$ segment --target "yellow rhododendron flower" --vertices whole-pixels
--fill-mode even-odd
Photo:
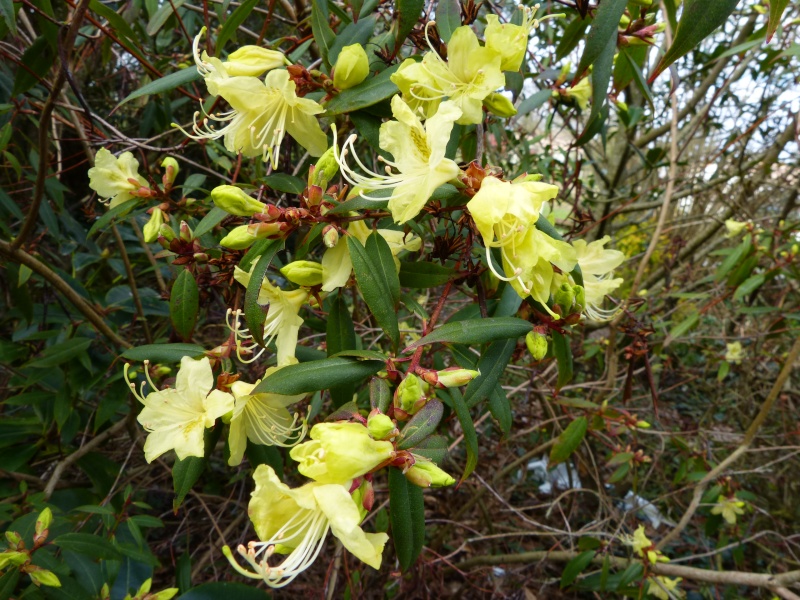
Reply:
[[[149,189],[149,184],[138,172],[139,164],[131,152],[123,152],[118,158],[105,148],[101,148],[95,156],[95,166],[88,170],[89,186],[101,197],[110,200],[109,208],[113,208],[133,198],[138,196],[137,191],[141,188]]]
[[[632,547],[635,553],[641,557],[646,558],[650,564],[654,564],[658,562],[669,562],[669,558],[663,555],[660,551],[656,550],[652,541],[646,537],[644,526],[640,525],[635,531],[632,536],[627,535],[621,537],[624,543]]]
[[[258,299],[259,304],[269,306],[264,325],[264,338],[265,346],[275,339],[277,351],[277,360],[279,367],[293,362],[298,339],[299,329],[304,320],[299,315],[299,311],[308,298],[308,292],[303,289],[285,291],[274,285],[265,277],[261,284]],[[245,272],[237,266],[234,271],[234,278],[246,288],[249,283],[253,266],[250,272]],[[239,337],[250,338],[246,331],[238,327],[238,314],[234,318],[234,323],[231,327]],[[260,351],[251,361],[260,356]]]
[[[366,191],[394,189],[388,206],[396,223],[403,223],[415,217],[422,209],[435,189],[459,175],[460,170],[455,162],[445,157],[446,148],[454,122],[462,112],[451,102],[442,103],[436,114],[427,120],[423,126],[419,118],[399,96],[394,96],[390,102],[395,120],[381,124],[379,144],[382,149],[392,154],[394,161],[383,160],[387,165],[387,175],[381,175],[372,171],[364,165],[357,155],[354,144],[357,137],[354,133],[346,140],[336,158],[344,178],[353,185],[360,186]],[[347,154],[352,154],[355,161],[368,176],[357,174],[346,162]]]
[[[443,97],[443,92],[438,88],[435,80],[421,62],[408,57],[390,77],[391,81],[398,87],[402,94],[402,98],[415,114],[422,114],[425,118],[429,118],[436,114]]]
[[[711,509],[711,513],[715,515],[721,515],[728,524],[732,525],[736,524],[738,514],[739,515],[744,515],[744,510],[745,502],[739,501],[734,497],[730,497],[730,498],[720,495],[715,506]]]
[[[741,364],[744,356],[743,348],[741,342],[736,341],[736,342],[726,344],[726,351],[725,360],[730,363],[737,364]]]
[[[374,569],[380,569],[383,549],[389,537],[384,533],[365,533],[360,525],[365,513],[345,486],[337,484],[324,484],[315,482],[293,489],[282,483],[271,467],[261,464],[254,473],[256,488],[252,494],[248,512],[260,541],[249,543],[247,548],[240,544],[237,551],[253,570],[249,571],[238,564],[227,546],[222,549],[232,565],[240,574],[253,579],[261,579],[270,587],[279,588],[288,584],[312,564],[322,550],[329,530],[347,550]],[[275,554],[287,555],[277,566],[269,566],[269,560]]]
[[[469,26],[461,26],[454,31],[448,44],[448,61],[443,60],[433,49],[425,54],[421,63],[433,83],[433,87],[419,82],[418,87],[426,86],[435,95],[438,90],[440,98],[447,98],[462,110],[456,122],[460,124],[476,124],[483,120],[482,102],[488,95],[505,86],[505,77],[501,69],[501,55],[493,49],[481,46],[476,35]]]
[[[498,16],[489,14],[486,18],[487,26],[484,33],[487,47],[501,56],[501,71],[519,71],[527,50],[530,33],[543,20],[560,15],[553,15],[540,20],[534,18],[539,5],[537,4],[532,8],[520,5],[518,8],[524,12],[521,26],[509,23],[500,24]]]
[[[340,237],[334,247],[326,250],[321,261],[323,270],[322,291],[329,292],[346,284],[352,272],[352,263],[346,239]],[[384,238],[392,253],[396,268],[399,273],[400,263],[397,257],[402,250],[417,251],[421,246],[422,240],[417,236],[400,231],[385,229],[377,229],[378,234]],[[357,239],[364,246],[371,231],[363,221],[353,221],[348,228],[348,233]]]
[[[591,83],[588,77],[585,77],[573,86],[565,90],[565,95],[573,100],[577,103],[581,110],[586,110],[590,98],[592,94],[592,88]]]
[[[663,576],[656,576],[648,579],[648,586],[647,593],[661,600],[672,600],[676,597],[683,598],[685,595],[683,591],[678,588],[678,584],[683,580],[680,577],[673,579]]]
[[[611,240],[610,235],[603,238],[589,243],[584,240],[575,240],[572,244],[577,254],[577,260],[583,275],[586,305],[584,309],[585,314],[591,319],[599,321],[608,320],[616,314],[617,309],[603,309],[602,306],[605,296],[617,289],[624,282],[622,278],[610,279],[611,271],[620,266],[625,259],[625,255],[620,251],[603,248]]]
[[[190,456],[204,457],[204,430],[214,425],[216,419],[234,409],[234,399],[232,395],[215,389],[215,381],[208,356],[196,360],[183,356],[174,387],[152,392],[145,397],[142,391],[137,393],[135,385],[128,380],[128,365],[125,366],[125,377],[137,398],[144,406],[137,419],[149,434],[144,445],[145,457],[148,463],[170,450],[174,449],[178,458],[182,460]],[[157,388],[147,375],[148,382],[153,389]]]
[[[335,483],[344,484],[369,472],[392,457],[395,448],[391,442],[375,440],[370,436],[368,428],[360,423],[339,422],[317,424],[310,431],[311,440],[295,446],[290,453],[291,457],[299,463],[298,470],[304,475],[321,483]]]
[[[356,43],[351,45],[345,46],[340,52],[335,64],[333,74],[334,86],[341,90],[348,89],[361,83],[366,79],[369,74],[369,60],[365,50],[361,44]]]
[[[253,389],[259,384],[260,380],[253,384],[237,381],[230,386],[235,400],[229,431],[230,466],[236,466],[242,462],[248,439],[255,444],[288,447],[299,443],[305,435],[308,425],[296,412],[293,416],[286,407],[302,400],[307,394],[291,395],[290,396],[268,393],[252,393]],[[272,367],[265,372],[267,377],[281,367]]]

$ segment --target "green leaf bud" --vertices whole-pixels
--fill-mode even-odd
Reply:
[[[161,163],[162,168],[164,168],[165,172],[162,178],[163,184],[168,188],[172,186],[180,170],[178,162],[173,157],[166,157]]]
[[[575,298],[575,293],[573,287],[568,283],[564,281],[554,295],[554,300],[563,310],[565,315],[571,313]]]
[[[308,186],[320,186],[323,190],[328,188],[328,183],[338,174],[339,167],[335,157],[334,149],[331,147],[320,156],[315,165],[309,171]]]
[[[405,472],[406,478],[412,483],[420,487],[426,488],[433,487],[442,487],[451,485],[455,483],[455,479],[432,462],[423,460],[417,460],[414,465]]]
[[[222,185],[216,187],[211,193],[211,197],[216,206],[233,215],[245,217],[250,217],[255,214],[265,212],[266,208],[266,204],[251,197],[238,187],[230,185]]]
[[[173,241],[177,236],[173,228],[169,224],[165,223],[159,227],[159,236],[165,238],[166,241],[169,242]]]
[[[425,403],[425,396],[420,378],[413,374],[409,374],[401,382],[396,389],[394,399],[394,407],[409,415],[415,414]]]
[[[324,245],[328,248],[334,248],[337,244],[339,240],[339,234],[337,228],[331,225],[327,225],[323,232],[322,236]]]
[[[28,566],[28,573],[35,585],[39,586],[43,585],[49,587],[61,587],[61,583],[58,577],[51,571],[33,565]]]
[[[288,264],[280,269],[281,274],[293,283],[303,286],[310,287],[321,285],[323,277],[323,268],[321,264],[313,261],[300,260]]]
[[[371,437],[377,440],[383,440],[389,437],[398,431],[393,420],[387,415],[374,411],[369,416],[367,422],[367,428]]]
[[[340,52],[334,67],[333,75],[333,79],[335,87],[341,90],[348,89],[357,85],[363,82],[369,74],[369,61],[365,49],[359,44],[352,44],[343,48]]]
[[[50,507],[44,508],[39,515],[35,524],[35,532],[37,535],[41,535],[43,531],[49,529],[53,517]]]
[[[30,557],[27,552],[6,550],[0,554],[0,570],[4,570],[9,567],[19,566],[27,562]]]
[[[186,221],[181,221],[180,226],[180,231],[179,235],[182,241],[187,242],[187,243],[192,241],[194,237],[193,233],[190,227]]]

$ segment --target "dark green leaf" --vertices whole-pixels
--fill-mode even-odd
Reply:
[[[397,52],[405,39],[418,22],[425,4],[425,0],[396,0],[395,5],[398,18],[398,26],[395,50]]]
[[[339,357],[335,357],[286,366],[268,376],[254,389],[252,393],[272,393],[286,395],[293,395],[313,392],[348,383],[356,383],[386,367],[384,362],[368,360],[362,361]]]
[[[500,317],[494,318],[459,321],[447,323],[407,347],[404,352],[414,351],[419,346],[436,343],[456,343],[473,345],[500,340],[515,339],[532,331],[532,325],[527,321],[514,317]]]
[[[594,62],[591,78],[592,78],[592,101],[590,113],[588,121],[590,123],[599,117],[602,109],[606,103],[609,85],[611,79],[614,63],[614,58],[617,47],[616,27],[615,26],[613,36],[607,40],[607,44]],[[601,4],[601,9],[605,3]],[[624,0],[621,4],[625,5]]]
[[[87,237],[90,237],[98,231],[105,230],[112,220],[119,216],[124,216],[140,202],[140,198],[133,198],[119,205],[118,205],[104,213],[92,226],[87,233]]]
[[[69,550],[95,559],[110,560],[121,560],[122,556],[116,547],[109,541],[106,538],[96,535],[84,533],[67,533],[59,536],[52,541],[55,545],[65,550]]]
[[[17,35],[16,18],[16,10],[13,3],[13,0],[0,0],[0,16],[10,31],[13,37]],[[18,570],[17,572],[17,578],[18,576]]]
[[[272,189],[279,192],[295,194],[301,194],[304,190],[306,186],[306,182],[302,179],[298,177],[282,173],[275,173],[262,178],[263,183]]]
[[[403,287],[422,288],[428,288],[437,287],[446,283],[454,275],[454,270],[436,263],[424,261],[415,261],[411,262],[401,262],[401,266],[399,276],[399,282]]]
[[[554,466],[568,459],[577,449],[584,438],[588,427],[588,422],[586,418],[582,416],[572,421],[566,429],[560,434],[551,450],[549,458],[549,467]]]
[[[137,37],[133,30],[123,17],[122,17],[113,10],[98,0],[90,0],[89,9],[107,20],[109,24],[112,28],[126,37],[131,41],[136,41]]]
[[[574,50],[578,43],[583,39],[585,31],[592,22],[592,18],[588,16],[584,19],[578,14],[565,28],[560,41],[556,49],[556,56],[557,60],[561,60]]]
[[[373,261],[378,270],[374,276],[382,278],[385,284],[388,289],[395,308],[399,305],[400,295],[400,284],[391,249],[386,241],[377,231],[373,231],[368,237],[366,241],[365,248],[367,254]]]
[[[201,79],[201,75],[197,70],[195,66],[191,66],[158,79],[142,87],[130,94],[121,102],[117,106],[117,108],[134,99],[144,96],[162,93]]]
[[[29,366],[40,368],[49,368],[57,366],[74,358],[81,354],[85,353],[93,340],[86,338],[74,338],[49,347],[37,358],[30,362]]]
[[[190,339],[196,322],[199,308],[199,290],[193,275],[189,270],[185,269],[178,275],[170,294],[170,318],[175,329],[183,339]]]
[[[23,54],[19,62],[26,67],[19,67],[15,78],[11,95],[14,96],[25,93],[37,84],[49,71],[56,59],[56,57],[50,45],[44,36],[39,36]]]
[[[190,456],[184,459],[176,459],[172,471],[175,497],[173,501],[173,510],[176,512],[183,502],[186,496],[200,477],[205,469],[206,463],[206,459],[202,457]]]
[[[445,43],[449,42],[453,32],[462,24],[461,17],[461,9],[459,0],[439,0],[436,6],[435,21],[441,38]]]
[[[179,600],[219,600],[225,598],[240,600],[269,600],[272,596],[266,591],[248,584],[232,582],[213,582],[203,584],[191,589],[179,597]]]
[[[494,389],[489,396],[488,407],[492,416],[498,423],[504,435],[508,435],[512,426],[513,418],[509,399],[500,385],[496,385]]]
[[[544,89],[536,92],[522,101],[517,110],[517,115],[521,116],[530,112],[538,108],[547,102],[550,98],[552,94],[552,90]]]
[[[352,350],[356,347],[356,336],[353,323],[345,301],[339,292],[332,302],[327,321],[326,334],[328,357],[343,351]],[[338,386],[330,389],[331,397],[335,406],[339,407],[352,399],[355,389],[353,383]]]
[[[481,356],[476,368],[481,374],[469,383],[464,393],[464,401],[468,407],[473,407],[479,402],[493,394],[507,365],[516,347],[517,337],[491,343]]]
[[[424,507],[422,489],[408,482],[401,470],[394,468],[389,468],[390,515],[392,530],[392,535],[396,553],[401,569],[406,570],[415,562],[421,550],[424,537]]]
[[[263,333],[266,314],[258,301],[261,285],[271,262],[277,252],[283,245],[283,240],[273,240],[259,257],[251,273],[245,296],[244,307],[244,315],[247,326],[255,342],[260,345],[264,345]]]
[[[435,399],[431,399],[408,422],[402,429],[400,441],[397,446],[398,449],[405,450],[412,449],[426,438],[433,433],[441,420],[443,415],[444,407],[442,403]]]
[[[370,381],[369,387],[370,397],[370,405],[373,409],[377,408],[380,412],[385,413],[388,411],[389,405],[392,400],[392,395],[387,381],[379,377],[373,377]]]
[[[668,336],[668,339],[673,340],[681,337],[699,322],[700,316],[699,311],[695,310],[688,315],[680,322],[671,329]]]
[[[203,356],[205,352],[204,347],[194,344],[187,344],[177,343],[175,344],[157,344],[143,345],[128,349],[122,353],[122,357],[130,360],[137,361],[149,360],[154,363],[166,362],[169,363],[179,363],[184,356],[195,358]]]
[[[373,35],[377,19],[377,16],[371,16],[349,24],[338,32],[335,39],[330,48],[328,58],[331,65],[335,65],[337,59],[342,49],[347,46],[355,44],[365,45]]]
[[[330,47],[335,41],[336,36],[329,24],[327,6],[325,0],[312,0],[311,11],[311,20],[312,34],[320,52],[320,55],[327,66],[330,67],[329,56]]]
[[[633,582],[642,578],[644,568],[642,562],[634,561],[624,571],[619,579],[618,586],[620,588],[624,587]]]
[[[789,3],[789,0],[770,0],[769,5],[769,17],[767,29],[767,42],[769,42],[776,31],[785,10]]]
[[[183,5],[187,0],[174,0],[162,4],[156,11],[151,18],[146,27],[146,33],[150,36],[155,36],[173,14],[177,14],[177,9]]]
[[[503,289],[500,299],[492,314],[493,317],[511,317],[517,313],[522,303],[522,299],[516,291],[511,285],[506,285]]]
[[[219,56],[227,41],[233,37],[240,25],[242,25],[258,3],[258,0],[244,0],[232,13],[225,21],[216,40],[216,54]]]
[[[608,53],[608,49],[611,44],[616,45],[619,21],[626,7],[627,0],[603,0],[599,5],[594,17],[579,64],[577,71],[577,78],[583,76],[590,66],[594,64],[601,55]],[[613,48],[611,52],[612,58],[614,53]]]
[[[453,407],[462,429],[466,446],[467,459],[464,471],[460,480],[463,482],[474,470],[477,465],[478,449],[478,439],[474,424],[468,408],[458,388],[450,388],[449,394],[452,401]]]
[[[343,91],[329,101],[325,107],[328,115],[334,115],[352,112],[376,104],[398,92],[398,88],[390,79],[391,75],[396,71],[399,65],[395,65],[372,77],[368,77],[365,81],[358,85]]]
[[[631,467],[630,463],[624,463],[626,464],[619,465],[617,469],[612,473],[608,480],[608,483],[612,484],[622,480],[629,472]]]
[[[204,217],[196,227],[195,227],[193,232],[195,237],[198,238],[209,232],[225,218],[230,215],[226,211],[216,206],[214,206]]]
[[[739,301],[745,296],[753,292],[763,285],[766,279],[765,274],[757,274],[751,276],[738,286],[733,296],[733,301]]]
[[[20,572],[18,568],[11,568],[0,576],[0,600],[9,600],[13,594],[20,576]]]
[[[349,350],[344,350],[330,356],[350,357],[369,360],[379,360],[384,362],[388,359],[387,355],[377,351],[358,349],[353,349]]]
[[[556,358],[558,370],[558,375],[556,387],[559,389],[565,385],[572,379],[573,373],[573,361],[572,352],[569,341],[570,339],[556,330],[552,331],[553,347],[553,352]]]
[[[353,236],[347,236],[347,243],[358,288],[377,323],[386,333],[395,349],[399,344],[399,328],[393,300],[394,296],[378,258],[369,255],[358,239]]]
[[[652,81],[678,59],[684,56],[726,21],[740,0],[716,0],[710,3],[703,0],[686,0],[683,4],[683,8],[673,42],[655,68],[648,81],[652,83]]]
[[[590,564],[596,553],[594,550],[592,550],[583,552],[568,562],[563,571],[560,586],[562,589],[567,587],[572,584],[581,572],[583,572]]]

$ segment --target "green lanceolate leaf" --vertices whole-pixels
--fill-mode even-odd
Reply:
[[[190,338],[195,325],[199,309],[199,293],[197,284],[190,270],[184,269],[179,275],[173,285],[170,295],[170,317],[176,331],[185,340]]]
[[[16,10],[13,3],[13,0],[0,0],[0,16],[14,37],[17,35],[16,18]]]
[[[329,58],[330,63],[334,66],[342,49],[347,46],[355,44],[365,45],[373,35],[377,19],[377,16],[371,16],[349,24],[339,31],[330,49]]]
[[[321,57],[328,67],[330,67],[329,56],[330,48],[335,41],[336,35],[331,28],[328,19],[328,12],[325,0],[312,0],[311,13],[311,26],[314,39],[319,49]]]
[[[372,360],[358,360],[340,357],[335,357],[320,360],[316,360],[284,367],[268,376],[258,384],[252,393],[272,393],[286,395],[293,395],[313,392],[348,383],[356,383],[374,374],[386,366],[384,362]]]
[[[560,60],[567,56],[577,45],[584,36],[586,30],[592,21],[592,17],[582,18],[579,14],[565,27],[560,41],[556,49],[556,58]]]
[[[193,232],[195,237],[198,238],[209,232],[225,218],[229,215],[226,211],[216,206],[209,211],[195,228]]]
[[[577,76],[582,76],[608,48],[611,41],[616,45],[618,26],[628,0],[605,0],[600,2],[592,23],[580,61],[577,71]]]
[[[481,356],[477,365],[477,369],[481,374],[469,383],[464,393],[464,401],[468,407],[472,407],[493,393],[516,347],[517,337],[492,342]]]
[[[454,273],[453,269],[436,263],[423,261],[415,261],[413,262],[401,262],[401,266],[399,274],[399,282],[403,287],[422,288],[428,288],[437,287],[446,283],[453,277]]]
[[[377,323],[387,334],[394,348],[398,347],[400,337],[397,316],[395,309],[393,283],[389,283],[388,275],[383,267],[383,262],[379,257],[371,256],[357,238],[347,235],[347,242],[358,288]],[[399,282],[396,282],[397,294],[399,299]]]
[[[556,358],[558,370],[558,375],[556,387],[559,389],[571,381],[573,374],[573,357],[568,337],[556,331],[552,331],[553,347],[553,352]]]
[[[394,468],[389,468],[390,515],[392,530],[392,536],[397,556],[401,569],[406,570],[415,562],[421,550],[424,539],[424,507],[422,489],[408,482],[401,470]]]
[[[584,438],[588,427],[588,422],[586,417],[579,417],[572,422],[558,437],[554,445],[551,450],[549,458],[549,466],[553,466],[566,460],[575,452]]]
[[[398,26],[395,50],[397,52],[405,39],[418,22],[425,4],[424,0],[396,0],[395,4],[398,17]]]
[[[370,405],[373,409],[377,408],[380,412],[385,413],[387,412],[392,398],[391,390],[387,381],[379,377],[373,377],[370,381],[369,387],[370,399]]]
[[[763,285],[766,279],[765,274],[757,274],[751,276],[738,286],[733,296],[734,301],[739,301],[745,296],[753,292]]]
[[[352,319],[345,302],[340,293],[332,301],[327,323],[326,334],[328,357],[340,352],[356,349],[356,336]],[[335,406],[339,407],[352,399],[355,388],[352,382],[341,386],[337,386],[330,389],[331,397]]]
[[[532,331],[532,325],[527,321],[514,317],[500,317],[494,318],[458,321],[445,324],[407,347],[403,352],[410,352],[421,346],[436,343],[456,343],[473,345],[507,339],[515,339]]]
[[[544,89],[536,92],[522,101],[517,110],[517,115],[521,116],[534,110],[545,104],[552,96],[552,90],[548,89]]]
[[[154,344],[138,346],[129,349],[122,353],[122,357],[134,361],[141,361],[148,360],[154,363],[160,362],[171,363],[178,363],[185,356],[193,358],[204,356],[205,349],[201,346],[194,344],[180,344]]]
[[[413,448],[434,432],[442,418],[444,409],[443,404],[437,400],[431,399],[405,425],[401,433],[402,437],[397,446],[398,449],[405,450]]]
[[[767,42],[769,42],[777,29],[780,23],[781,18],[785,10],[789,4],[789,0],[770,0],[769,5],[769,17],[767,29]]]
[[[496,385],[494,389],[489,396],[488,407],[491,415],[497,422],[504,435],[508,435],[513,423],[513,416],[510,402],[505,392],[500,385]]]
[[[671,341],[681,337],[691,329],[699,322],[700,316],[700,312],[695,310],[688,315],[671,329],[667,339]]]
[[[92,340],[87,338],[74,338],[49,347],[36,359],[30,362],[28,366],[40,368],[49,368],[57,366],[87,352]]]
[[[343,91],[329,101],[325,107],[328,115],[335,115],[350,112],[374,105],[398,92],[398,88],[390,79],[391,75],[396,71],[399,65],[394,66],[384,70],[374,77],[368,77],[365,81],[358,85]]]
[[[567,587],[572,584],[575,580],[590,564],[596,553],[594,550],[593,550],[583,552],[568,562],[563,571],[560,586],[562,589]]]
[[[259,257],[251,273],[245,296],[244,307],[244,315],[247,326],[255,342],[264,346],[263,332],[266,315],[262,307],[258,302],[261,285],[271,262],[277,252],[283,245],[283,240],[273,240]]]
[[[462,429],[466,446],[467,459],[464,471],[460,480],[463,481],[472,473],[477,465],[478,449],[478,439],[474,424],[468,408],[458,388],[450,388],[449,395],[452,400],[453,408],[456,414]]]
[[[301,178],[283,173],[275,173],[262,178],[262,182],[267,186],[273,190],[285,193],[297,194],[301,194],[307,185]]]
[[[436,6],[435,21],[441,38],[445,43],[449,42],[453,32],[462,24],[461,17],[461,9],[459,0],[439,0]]]
[[[216,55],[219,56],[227,41],[233,37],[238,29],[244,22],[258,4],[258,0],[244,0],[232,13],[225,21],[216,40]]]
[[[685,0],[683,8],[673,42],[659,62],[650,77],[648,82],[651,82],[678,59],[684,56],[694,48],[727,20],[740,0],[717,0],[710,2],[703,0]]]
[[[53,543],[60,548],[88,556],[95,559],[110,560],[121,560],[122,556],[116,547],[109,541],[105,538],[100,536],[86,533],[65,533],[54,539]]]
[[[395,307],[399,304],[400,296],[400,282],[392,253],[386,241],[377,231],[373,231],[368,237],[366,241],[365,249],[368,255],[379,269],[376,275],[382,278],[388,288]]]
[[[187,84],[200,79],[202,77],[195,66],[191,66],[158,79],[142,87],[128,95],[124,100],[117,105],[117,108],[130,101],[143,96],[159,94]]]
[[[205,469],[206,463],[206,459],[202,457],[190,456],[184,459],[177,459],[174,464],[172,472],[175,497],[173,501],[173,510],[177,511],[183,502],[186,496],[200,477]]]

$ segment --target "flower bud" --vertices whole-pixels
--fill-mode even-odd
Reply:
[[[52,571],[33,565],[28,565],[27,570],[28,574],[33,582],[37,587],[42,585],[50,587],[61,587],[61,583],[57,576]]]
[[[581,110],[585,110],[587,108],[589,100],[592,94],[592,89],[590,81],[587,76],[572,87],[565,90],[565,96],[578,105]]]
[[[228,59],[223,64],[225,70],[229,76],[245,76],[258,77],[267,71],[287,65],[291,63],[282,52],[263,48],[253,45],[245,45],[228,55]]]
[[[340,52],[334,67],[333,74],[333,79],[335,87],[341,90],[347,89],[355,86],[364,81],[369,74],[369,61],[365,49],[359,44],[352,44],[343,48]]]
[[[420,487],[426,488],[433,487],[442,487],[452,485],[456,480],[432,462],[424,460],[417,460],[414,465],[405,472],[406,478],[412,483]]]
[[[143,582],[136,594],[136,597],[142,597],[150,591],[152,584],[152,578],[149,578]]]
[[[334,248],[337,244],[339,240],[339,235],[338,231],[335,226],[331,225],[327,225],[323,232],[322,236],[324,245],[328,248]]]
[[[21,537],[17,532],[11,531],[6,531],[5,536],[9,544],[9,547],[13,549],[20,549],[24,547],[23,541]]]
[[[307,206],[311,207],[315,206],[319,206],[322,202],[324,197],[324,193],[323,188],[317,185],[309,185],[306,189],[305,202]]]
[[[535,331],[530,331],[526,337],[526,345],[532,357],[536,361],[540,361],[546,356],[548,349],[548,344],[547,337],[544,335]]]
[[[387,415],[374,411],[369,416],[367,422],[367,428],[370,435],[373,439],[379,440],[383,440],[389,437],[398,431],[393,420]]]
[[[335,153],[332,146],[321,155],[317,161],[312,170],[309,170],[308,186],[314,185],[326,189],[330,181],[335,177],[338,172],[339,167],[335,157]]]
[[[426,370],[421,375],[422,379],[427,383],[437,388],[442,388],[459,387],[467,384],[480,375],[480,371],[466,369],[455,367],[451,367],[440,371]]]
[[[180,231],[179,236],[181,240],[188,243],[192,241],[194,236],[192,231],[190,227],[186,221],[181,221],[180,226]]]
[[[571,314],[575,298],[575,293],[571,284],[564,281],[554,295],[554,302],[562,308],[565,314]]]
[[[159,236],[164,238],[168,242],[175,240],[177,236],[173,228],[169,224],[163,223],[159,228]]]
[[[575,305],[578,310],[582,310],[586,305],[586,298],[584,286],[574,285],[573,290],[575,294]]]
[[[323,274],[323,268],[321,264],[316,262],[311,261],[300,260],[288,264],[280,269],[281,274],[285,276],[289,281],[298,285],[309,287],[317,286],[322,284]]]
[[[220,245],[229,249],[238,250],[246,249],[255,242],[257,238],[248,231],[249,227],[248,225],[244,225],[236,227],[232,230],[220,241]]]
[[[27,552],[13,551],[6,550],[6,551],[0,553],[0,570],[4,570],[8,568],[21,565],[28,561],[30,557]]]
[[[170,188],[174,182],[180,170],[178,163],[173,157],[167,157],[162,161],[161,165],[165,170],[162,180],[165,187]]]
[[[394,399],[394,407],[402,411],[408,415],[412,415],[419,411],[425,403],[426,399],[420,378],[413,374],[408,374],[401,382],[396,389]]]
[[[161,227],[164,223],[163,216],[163,212],[157,207],[153,209],[153,210],[150,218],[143,228],[143,235],[145,243],[151,243],[155,242],[160,234]]]
[[[238,187],[230,185],[223,185],[215,187],[211,193],[211,197],[216,206],[233,215],[245,217],[250,217],[255,214],[264,212],[266,208],[266,204],[251,197]]]
[[[648,429],[652,426],[649,422],[642,420],[636,422],[636,427],[642,429]]]
[[[167,588],[159,592],[150,595],[149,600],[169,600],[179,593],[179,588]]]
[[[500,117],[507,118],[516,115],[517,111],[510,99],[502,93],[494,92],[484,98],[483,105],[487,110]]]
[[[747,226],[747,222],[739,222],[733,219],[729,219],[725,221],[725,226],[728,232],[726,237],[731,238],[738,236]]]
[[[37,519],[35,525],[35,532],[38,536],[45,530],[49,528],[52,521],[52,513],[50,508],[47,507],[43,510],[42,510]]]

